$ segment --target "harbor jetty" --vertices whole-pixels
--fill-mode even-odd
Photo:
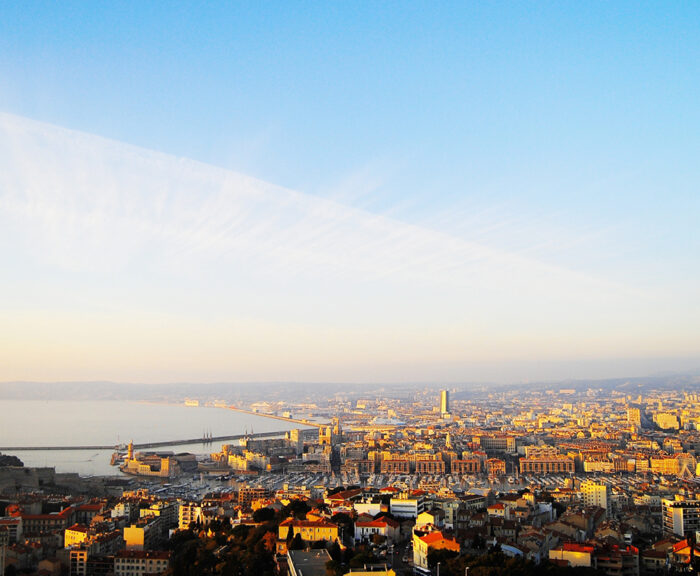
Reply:
[[[207,436],[196,438],[141,443],[133,443],[134,449],[162,448],[163,447],[200,443],[205,444],[235,440],[247,437],[254,438],[259,438],[279,436],[283,435],[288,431],[283,431],[265,432],[218,436]],[[81,445],[77,446],[16,446],[0,447],[0,452],[27,451],[53,451],[104,450],[113,450],[119,447],[114,445]]]

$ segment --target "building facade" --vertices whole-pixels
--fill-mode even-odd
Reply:
[[[683,537],[700,530],[700,500],[676,500],[662,499],[662,507],[663,529],[664,533],[669,534],[674,534],[678,536]]]

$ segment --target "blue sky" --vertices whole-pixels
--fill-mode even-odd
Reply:
[[[251,362],[240,378],[343,380],[428,380],[521,379],[635,374],[700,366],[699,241],[700,109],[696,104],[700,80],[700,14],[692,4],[539,2],[507,3],[198,3],[16,2],[0,6],[0,112],[107,138],[174,157],[196,160],[337,205],[330,220],[355,223],[337,246],[359,240],[372,217],[383,218],[382,230],[368,242],[376,256],[369,274],[384,278],[345,294],[344,285],[330,283],[326,307],[304,295],[323,275],[314,267],[339,257],[318,244],[302,243],[304,268],[291,292],[277,256],[268,261],[285,298],[271,290],[268,296],[281,302],[276,310],[252,307],[250,297],[265,282],[262,268],[249,274],[250,289],[229,312],[272,327],[286,325],[291,339],[299,311],[315,327],[330,323],[338,338],[323,370],[310,369],[313,353],[278,373]],[[6,213],[24,216],[27,252],[21,260],[7,245],[2,257],[17,264],[17,304],[24,310],[39,310],[26,288],[54,270],[58,279],[96,303],[108,297],[104,286],[78,287],[76,278],[105,255],[79,247],[95,232],[88,225],[67,241],[60,229],[42,241],[64,249],[53,261],[40,258],[36,231],[67,202],[76,202],[76,220],[95,214],[95,204],[109,226],[116,226],[105,203],[46,193],[44,217],[30,210],[29,175],[19,172],[0,189]],[[440,280],[446,291],[424,286],[391,313],[385,305],[391,290],[439,269],[460,269],[461,256],[448,251],[453,242],[479,248],[490,263],[483,282],[469,266]],[[161,381],[180,377],[145,367],[99,374],[71,369],[69,362],[39,375],[26,363],[0,379],[85,377]],[[38,161],[45,146],[62,146],[63,136],[12,120],[6,120],[5,148]],[[473,344],[458,293],[467,282],[495,321],[480,319],[478,326],[492,333],[483,354],[460,354],[459,347]],[[559,290],[582,296],[576,277],[607,288],[593,306],[595,322],[562,312],[577,305],[548,306]],[[134,168],[131,151],[95,144],[105,155],[102,173],[64,156],[64,165],[80,165],[99,189],[110,178],[119,181],[119,162]],[[141,276],[154,274],[126,243],[102,245],[114,259]],[[186,375],[190,379],[237,379],[237,372],[215,355],[205,358],[216,370],[198,371],[195,357]],[[284,229],[300,233],[272,200],[263,211],[246,211],[245,230],[267,225],[277,209]],[[359,346],[358,326],[375,326],[389,344],[386,359]],[[422,273],[386,280],[392,269],[380,255],[389,246],[415,269],[430,259]],[[150,214],[149,195],[159,177],[144,167],[129,199]],[[193,177],[187,205],[204,211],[211,175]],[[223,283],[241,281],[222,270],[241,263],[240,254],[214,260],[208,278]],[[524,285],[495,297],[493,288],[508,282],[500,273],[503,260],[518,269]],[[421,365],[422,333],[436,334],[455,348],[449,353],[427,352]],[[90,321],[89,312],[41,295],[44,309]],[[298,213],[315,227],[331,226],[319,209],[308,205]],[[401,337],[416,332],[402,346],[420,367],[401,371]],[[339,277],[356,279],[364,268],[357,262],[339,265]],[[533,314],[514,320],[529,304],[518,295],[534,284]],[[175,298],[162,316],[172,318],[192,301]],[[554,351],[550,344],[583,332],[586,339]],[[181,353],[185,341],[163,348],[161,361]],[[350,316],[335,312],[362,290]],[[430,304],[447,297],[455,316]],[[35,135],[16,145],[17,125]],[[54,174],[79,189],[71,175],[58,168]],[[310,330],[308,351],[325,338]],[[152,258],[172,253],[172,246],[159,245]],[[557,270],[554,283],[536,270]],[[152,278],[164,290],[173,277]],[[83,136],[72,151],[85,153]],[[268,245],[263,260],[276,251]],[[49,354],[49,342],[37,354]]]

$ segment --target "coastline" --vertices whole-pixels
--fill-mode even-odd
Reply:
[[[291,429],[300,427],[309,428],[315,427],[313,423],[301,424],[265,414],[241,412],[214,406],[191,407],[173,403],[111,400],[91,401],[62,399],[58,400],[0,400],[0,409],[5,414],[0,431],[3,442],[8,448],[28,448],[24,450],[0,449],[5,454],[18,456],[28,467],[54,467],[58,473],[75,472],[85,476],[112,476],[115,472],[109,463],[115,447],[133,439],[137,449],[164,448],[201,454],[208,453],[213,443],[243,437],[254,429],[257,434],[282,434]],[[82,447],[82,450],[66,449],[61,447]],[[212,434],[205,443],[201,441],[208,434]],[[41,450],[36,448],[60,448],[55,450]]]

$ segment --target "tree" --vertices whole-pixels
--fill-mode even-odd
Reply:
[[[489,552],[492,553],[501,553],[502,550],[501,547],[500,543],[497,542],[489,548]]]
[[[559,502],[553,502],[552,505],[555,512],[557,518],[564,514],[566,512],[567,508],[568,507],[564,504]]]
[[[173,572],[174,576],[185,576],[192,573],[192,567],[197,561],[199,542],[195,537],[191,539],[183,542],[178,542],[174,548],[173,565]]]
[[[353,527],[353,521],[351,517],[347,514],[343,512],[335,513],[331,518],[331,522],[332,522],[340,526],[341,525],[348,527]]]
[[[232,529],[232,534],[236,539],[245,540],[248,536],[250,529],[248,525],[243,524],[239,524]]]
[[[324,502],[320,502],[315,505],[315,509],[319,512],[321,513],[325,513],[329,514],[331,510],[329,506]]]
[[[253,512],[253,520],[258,523],[262,523],[269,522],[273,521],[275,517],[275,511],[271,508],[264,507],[266,508],[261,508]]]
[[[299,519],[305,519],[307,514],[310,510],[310,508],[306,501],[297,499],[291,501],[288,505],[283,508],[281,512],[281,517],[286,518],[290,516],[293,516]]]
[[[300,533],[297,533],[292,540],[288,547],[289,550],[304,550],[306,546],[304,541],[302,538]]]
[[[342,551],[337,541],[334,541],[328,549],[328,551],[332,559],[338,562],[340,562],[342,554]]]
[[[591,568],[577,567],[579,568],[562,567],[552,564],[545,560],[538,565],[531,561],[523,558],[514,558],[506,557],[503,553],[494,552],[476,556],[465,555],[439,559],[433,555],[433,562],[440,562],[440,576],[464,576],[465,568],[469,567],[469,576],[593,576],[598,572]]]
[[[215,518],[210,522],[209,526],[209,530],[213,531],[211,532],[216,532],[221,530],[222,528],[222,524],[220,520],[216,518]]]
[[[342,568],[340,564],[335,560],[330,560],[325,564],[326,572],[326,576],[337,576],[340,572]]]
[[[472,541],[472,547],[477,550],[481,550],[482,549],[486,546],[486,542],[484,538],[479,534],[476,534]]]
[[[363,550],[351,558],[349,565],[352,568],[359,568],[376,560],[374,556],[370,553]]]
[[[168,548],[172,550],[178,550],[184,546],[188,542],[196,539],[196,536],[192,530],[181,530],[183,531],[178,531],[173,534],[168,543]]]
[[[276,548],[277,537],[275,533],[271,531],[267,531],[263,537],[263,541],[265,549],[272,553]]]
[[[429,551],[427,559],[428,561],[428,566],[432,569],[439,563],[442,565],[447,565],[449,559],[455,558],[460,554],[456,551],[445,549],[433,549]]]

